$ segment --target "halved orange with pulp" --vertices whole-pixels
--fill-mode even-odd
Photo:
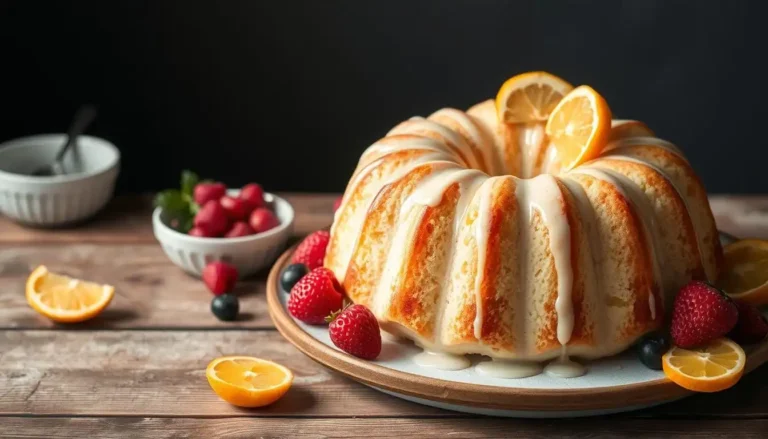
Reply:
[[[85,321],[99,314],[110,302],[114,295],[114,287],[80,280],[49,272],[45,266],[39,266],[28,277],[26,285],[26,297],[29,305],[39,313],[57,322],[70,323]]]
[[[728,245],[724,249],[724,264],[716,285],[731,297],[758,306],[768,305],[768,241],[756,239],[747,239],[737,241]]]
[[[581,163],[591,160],[601,153],[606,145],[611,128],[611,112],[604,98],[589,86],[582,85],[573,90],[561,100],[552,112],[546,124],[545,131],[548,137],[555,147],[559,158],[562,164],[562,170],[566,171]]]
[[[500,122],[513,124],[538,122],[545,123],[552,111],[564,96],[573,89],[572,85],[557,76],[541,71],[520,74],[505,81],[499,90],[496,97],[496,104],[497,114]]]
[[[241,356],[228,356],[215,359],[208,364],[206,371],[206,376],[211,387],[218,396],[231,404],[242,407],[259,407],[268,405],[280,399],[289,389],[293,381],[293,374],[289,369],[277,363],[253,357]]]

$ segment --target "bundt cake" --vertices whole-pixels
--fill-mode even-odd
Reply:
[[[616,354],[650,331],[662,326],[671,299],[677,290],[692,279],[716,280],[722,251],[704,187],[679,149],[654,135],[642,122],[612,120],[606,144],[594,159],[563,170],[556,149],[546,136],[543,123],[510,124],[500,120],[498,105],[489,99],[463,111],[446,107],[426,117],[414,117],[399,124],[363,152],[335,215],[324,265],[335,273],[351,301],[369,306],[386,331],[408,338],[429,351],[459,354],[483,354],[492,358],[541,361],[565,355],[588,359]]]

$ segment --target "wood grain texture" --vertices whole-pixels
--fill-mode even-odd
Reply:
[[[151,221],[152,195],[117,197],[107,207],[94,218],[76,227],[64,229],[36,229],[23,227],[0,215],[0,243],[13,244],[72,243],[121,243],[125,244],[148,243],[155,243]],[[318,194],[280,193],[293,207],[297,216],[294,226],[294,235],[303,236],[313,231],[330,225],[333,219],[333,202],[340,194]]]
[[[0,328],[54,328],[63,329],[104,328],[272,328],[273,324],[268,315],[264,296],[266,271],[239,283],[234,293],[240,297],[241,312],[240,320],[233,322],[221,322],[214,317],[209,308],[212,295],[201,281],[185,273],[167,258],[159,245],[149,244],[117,245],[79,244],[56,245],[48,244],[32,246],[0,246]],[[58,325],[38,314],[28,306],[24,294],[26,278],[33,269],[42,263],[52,271],[116,286],[116,297],[103,313],[90,321],[74,325]]]
[[[234,416],[402,416],[451,414],[389,397],[334,374],[298,352],[275,331],[37,331],[0,331],[0,414],[162,416],[207,417]],[[285,397],[270,407],[258,410],[242,410],[221,401],[208,385],[204,372],[208,363],[215,358],[227,355],[252,355],[276,361],[291,369],[296,377],[293,387]]]
[[[616,418],[601,418],[590,420],[562,420],[556,421],[476,418],[442,419],[289,419],[237,418],[206,420],[163,418],[45,418],[41,419],[19,418],[1,418],[0,438],[42,437],[51,438],[73,438],[96,437],[105,439],[130,437],[160,439],[186,437],[217,438],[227,439],[276,438],[320,439],[327,438],[412,438],[453,437],[465,439],[492,437],[539,438],[638,438],[665,438],[669,437],[741,439],[764,438],[768,427],[768,420],[725,421],[721,420],[647,420]]]
[[[275,331],[51,331],[0,331],[0,414],[10,415],[83,416],[148,416],[198,417],[255,416],[340,417],[458,416],[457,414],[414,404],[383,394],[347,379],[321,366],[299,352]],[[290,368],[296,375],[295,385],[284,398],[271,407],[259,410],[242,410],[220,401],[207,384],[203,370],[212,359],[225,355],[254,355],[279,362]],[[698,416],[730,418],[768,418],[768,368],[764,367],[746,377],[736,387],[720,393],[696,395],[686,400],[630,414],[634,417],[675,417]]]

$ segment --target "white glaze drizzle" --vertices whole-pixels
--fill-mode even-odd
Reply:
[[[651,252],[650,256],[654,282],[660,294],[665,295],[663,286],[666,285],[660,268],[658,251],[660,240],[658,233],[658,226],[655,213],[649,204],[646,197],[631,179],[610,169],[591,166],[583,166],[571,171],[578,173],[585,174],[612,184],[634,209],[640,212],[639,219],[647,245]],[[648,299],[651,316],[655,321],[655,299],[651,297],[654,291],[648,291]]]
[[[440,370],[453,371],[465,369],[469,367],[471,363],[465,356],[424,350],[424,351],[414,356],[413,361],[420,366],[424,367],[435,368]]]
[[[495,179],[488,179],[481,188],[477,192],[479,198],[478,209],[478,215],[475,221],[474,228],[474,232],[477,251],[477,262],[475,282],[474,286],[475,290],[476,312],[474,322],[474,335],[476,339],[480,340],[482,335],[483,307],[481,288],[485,270],[487,251],[487,242],[489,238],[490,222],[491,197]]]
[[[618,151],[613,151],[603,157],[635,163],[647,167],[656,172],[672,186],[682,201],[692,225],[697,245],[698,253],[702,268],[709,282],[714,282],[713,276],[708,272],[706,260],[704,254],[704,244],[702,238],[702,233],[700,233],[697,220],[692,215],[689,202],[685,193],[676,183],[674,179],[669,176],[664,170],[647,161],[636,158],[626,154],[619,154]]]
[[[435,133],[440,137],[444,139],[448,144],[442,143],[446,148],[454,150],[464,157],[467,167],[475,169],[479,169],[480,165],[474,152],[465,139],[458,133],[436,122],[418,116],[410,119],[400,124],[387,133],[387,137],[400,134],[413,134],[417,135],[421,132],[428,131]]]
[[[550,249],[554,262],[557,279],[557,297],[555,305],[557,316],[557,338],[563,347],[570,341],[574,325],[572,296],[573,280],[573,273],[571,263],[571,245],[570,228],[567,217],[563,212],[564,201],[562,193],[553,175],[542,174],[531,179],[518,181],[518,192],[522,192],[522,198],[518,194],[518,199],[523,209],[528,205],[527,221],[521,224],[522,228],[527,228],[531,225],[532,209],[537,210],[549,233]]]
[[[542,149],[545,145],[544,123],[537,123],[532,125],[522,125],[518,127],[518,137],[517,139],[520,152],[520,156],[522,161],[521,166],[521,178],[529,178],[533,177],[536,170],[536,163]]]
[[[540,362],[507,360],[494,359],[478,363],[474,369],[480,375],[488,376],[496,378],[509,379],[517,379],[529,377],[537,375],[541,373],[543,369]]]
[[[452,121],[462,129],[469,137],[468,141],[471,145],[477,154],[481,154],[486,165],[488,173],[492,175],[501,175],[504,173],[503,162],[496,152],[497,151],[493,144],[493,140],[489,134],[485,132],[469,114],[453,108],[444,108],[435,112],[427,118],[431,120],[438,117],[443,117]]]

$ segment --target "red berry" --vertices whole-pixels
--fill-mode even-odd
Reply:
[[[229,218],[234,221],[241,221],[245,219],[248,215],[249,211],[247,203],[243,200],[229,196],[225,196],[220,198],[219,202],[226,212]]]
[[[739,317],[736,325],[728,336],[739,344],[753,344],[764,340],[768,334],[768,322],[765,317],[757,307],[748,303],[740,301],[734,301],[738,310]]]
[[[730,298],[716,288],[704,282],[698,281],[692,281],[681,289],[674,302],[670,332],[675,345],[684,348],[691,348],[703,345],[715,339],[726,335],[736,325],[739,316],[737,307]]]
[[[202,279],[211,292],[216,295],[220,295],[229,292],[233,290],[238,278],[238,273],[237,268],[230,264],[220,261],[215,261],[206,265],[202,273]]]
[[[214,235],[209,235],[204,229],[197,227],[193,227],[193,228],[189,230],[188,235],[192,236],[201,237],[211,237]]]
[[[363,305],[356,304],[346,308],[336,316],[330,316],[329,334],[332,341],[337,347],[346,352],[357,357],[369,360],[373,360],[380,354],[382,342],[380,328],[377,320],[371,311]]]
[[[343,199],[343,195],[342,197],[338,197],[334,202],[333,207],[333,211],[336,212],[340,206]]]
[[[224,235],[227,238],[241,237],[250,235],[255,234],[253,230],[246,222],[240,221],[233,224],[229,231]]]
[[[323,265],[323,261],[325,256],[327,247],[330,239],[330,233],[325,230],[320,230],[308,235],[298,246],[292,257],[292,263],[301,263],[307,266],[310,270]]]
[[[332,272],[323,266],[312,271],[300,279],[291,290],[288,302],[288,309],[292,316],[306,323],[313,324],[321,324],[325,322],[325,318],[332,313],[341,309],[343,304],[343,297],[341,293],[336,287],[337,283]]]
[[[199,210],[194,219],[194,226],[202,229],[210,236],[220,236],[226,232],[229,228],[229,219],[224,209],[217,200],[210,200]]]
[[[226,186],[222,183],[215,182],[217,183],[200,183],[195,186],[193,193],[194,200],[200,207],[212,200],[218,200],[226,194]]]
[[[277,218],[269,209],[263,208],[256,208],[251,214],[249,220],[249,224],[253,230],[257,233],[265,232],[279,225],[279,222]]]
[[[261,207],[263,207],[265,203],[264,198],[264,192],[261,186],[255,183],[251,183],[244,186],[240,191],[239,198],[246,202],[251,210]]]

